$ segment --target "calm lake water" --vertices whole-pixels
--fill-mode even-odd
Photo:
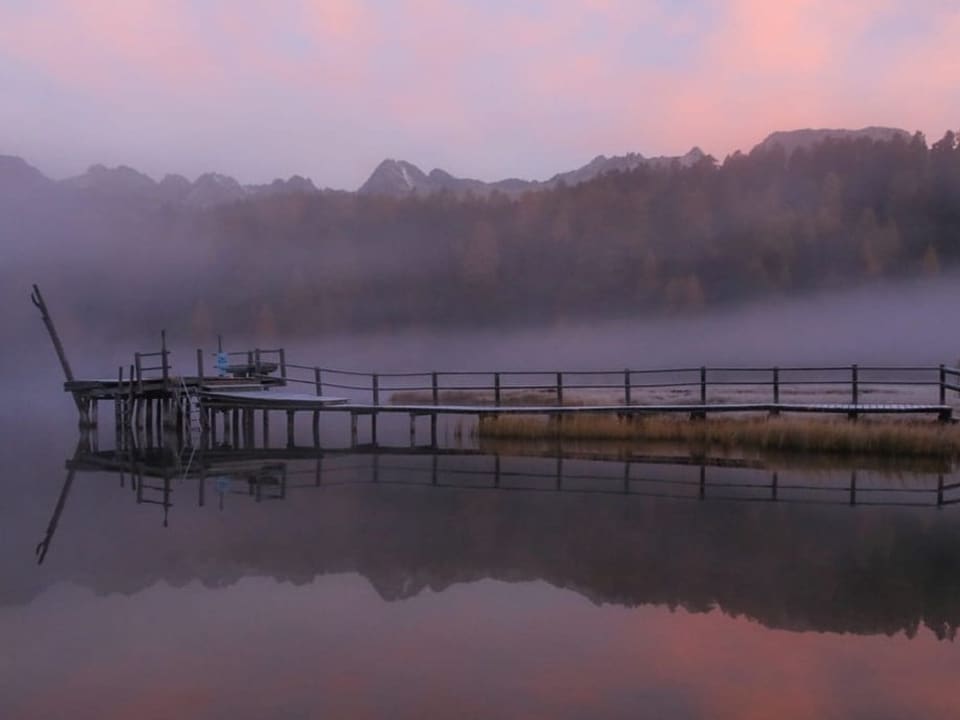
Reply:
[[[68,414],[5,425],[4,474],[0,555],[0,716],[7,718],[619,717],[734,718],[955,718],[960,707],[952,690],[960,654],[954,635],[960,619],[960,507],[849,506],[845,491],[782,490],[778,502],[756,502],[770,493],[765,471],[708,467],[708,497],[697,500],[699,468],[639,463],[629,473],[629,495],[623,494],[623,465],[567,459],[559,469],[551,458],[504,458],[497,478],[489,456],[330,452],[321,460],[275,456],[213,467],[205,481],[172,477],[167,508],[161,490],[144,490],[139,504],[128,473],[76,472],[42,565],[35,556],[64,487],[67,463],[96,456],[76,451],[72,417]],[[873,476],[862,473],[860,499],[896,502],[920,495],[867,492],[868,487],[930,488],[929,478]],[[783,471],[781,484],[845,488],[847,472]],[[162,488],[162,479],[144,478],[147,487]]]
[[[204,482],[172,476],[167,508],[160,478],[147,478],[139,500],[129,473],[81,471],[74,474],[41,565],[37,555],[64,490],[68,465],[94,456],[76,450],[75,413],[58,388],[60,377],[39,327],[35,348],[4,361],[20,374],[0,415],[0,537],[0,718],[433,718],[957,718],[960,708],[954,686],[960,663],[960,507],[911,507],[863,502],[932,501],[936,476],[858,474],[856,504],[848,504],[850,471],[782,470],[777,502],[771,502],[770,473],[751,469],[706,468],[707,490],[700,500],[699,467],[639,464],[630,468],[624,493],[623,463],[505,457],[497,477],[491,455],[327,453],[318,469],[316,457],[264,457],[211,471]],[[310,352],[334,365],[384,369],[545,366],[615,367],[699,362],[943,362],[950,348],[942,333],[889,344],[837,330],[831,347],[824,327],[810,326],[804,338],[783,324],[774,342],[726,343],[739,323],[729,320],[698,334],[691,323],[676,344],[668,322],[630,334],[617,325],[514,335],[499,344],[494,333],[443,343],[430,334],[332,341]],[[74,350],[77,366],[96,372],[99,352],[121,354],[121,348]],[[333,445],[346,435],[342,417],[323,429]],[[112,446],[107,422],[99,435],[104,451]],[[403,425],[381,436],[405,441]]]

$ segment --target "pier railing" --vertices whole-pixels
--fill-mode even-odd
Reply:
[[[647,369],[557,371],[485,371],[365,372],[283,362],[281,371],[284,383],[312,389],[318,397],[329,392],[349,395],[356,401],[378,406],[402,399],[406,404],[443,405],[543,405],[590,404],[602,393],[604,401],[630,405],[684,403],[758,402],[779,404],[802,392],[832,399],[839,404],[858,405],[888,387],[930,389],[921,400],[946,406],[949,393],[960,393],[960,368],[940,366],[842,366],[698,367]]]
[[[165,331],[161,331],[161,350],[154,352],[135,352],[134,357],[134,363],[133,370],[135,374],[131,379],[136,381],[138,392],[143,393],[143,381],[161,379],[165,389],[168,385],[170,377],[170,353],[166,346],[166,338]]]

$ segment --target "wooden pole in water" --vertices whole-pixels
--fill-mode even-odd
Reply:
[[[630,405],[632,400],[631,375],[630,369],[624,369],[624,405]]]
[[[293,410],[287,410],[287,447],[292,449],[295,445],[295,418]]]
[[[74,376],[71,367],[51,316],[50,315],[44,299],[37,284],[32,285],[31,301],[37,307],[41,314],[42,319],[53,344],[67,382],[73,382]],[[73,394],[74,400],[78,410],[82,412],[82,403],[77,395]]]
[[[940,364],[939,369],[939,405],[946,405],[946,378],[945,365]]]

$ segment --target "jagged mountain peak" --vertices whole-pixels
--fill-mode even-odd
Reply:
[[[409,162],[390,158],[382,161],[361,188],[359,192],[367,194],[403,195],[419,191],[426,190],[429,184],[427,175],[417,166]]]

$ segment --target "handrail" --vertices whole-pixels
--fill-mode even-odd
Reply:
[[[633,393],[663,389],[682,390],[687,398],[698,394],[700,405],[708,402],[710,389],[729,388],[756,388],[758,393],[769,394],[775,404],[781,402],[781,391],[795,391],[802,387],[837,388],[829,391],[831,395],[843,392],[838,388],[849,388],[847,400],[855,409],[867,387],[935,387],[939,392],[939,404],[945,406],[948,392],[960,394],[960,369],[943,366],[893,365],[743,366],[630,368],[614,370],[522,370],[499,371],[467,370],[404,372],[369,372],[287,362],[285,349],[259,349],[227,352],[230,357],[246,356],[251,366],[246,377],[279,385],[294,384],[313,387],[318,397],[327,388],[365,395],[377,407],[395,393],[427,393],[426,404],[438,405],[450,401],[441,397],[441,393],[464,392],[491,395],[494,405],[521,392],[545,393],[551,404],[561,405],[577,398],[564,394],[596,391],[617,392],[628,406],[644,401]],[[263,373],[263,355],[276,355],[279,374]],[[155,356],[167,357],[165,350],[158,353],[140,353],[140,358]],[[162,370],[162,367],[139,367],[138,381],[145,370]]]

